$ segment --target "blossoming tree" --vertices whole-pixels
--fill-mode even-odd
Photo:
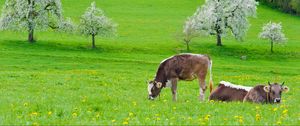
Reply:
[[[189,45],[192,39],[199,36],[199,32],[195,29],[196,24],[197,24],[195,16],[197,15],[194,14],[193,16],[189,17],[188,18],[185,22],[183,29],[183,41],[184,41],[186,45],[187,51],[189,51]]]
[[[50,28],[55,29],[69,29],[73,26],[72,21],[68,20],[64,22],[62,14],[62,10],[61,1],[59,0],[6,0],[5,4],[2,10],[2,13],[0,19],[0,28],[1,30],[5,30],[28,31],[28,41],[32,43],[32,42],[36,41],[34,39],[34,33],[35,29],[44,30],[50,27]]]
[[[192,17],[195,22],[195,24],[189,29],[196,29],[193,31],[204,31],[206,34],[211,35],[215,35],[217,38],[217,46],[222,46],[222,37],[226,35],[226,33],[230,31],[237,40],[242,40],[245,35],[247,31],[249,26],[248,17],[253,17],[256,15],[256,11],[258,3],[254,0],[206,0],[205,4],[199,8],[197,10]],[[184,28],[188,28],[190,27],[186,27]]]
[[[266,24],[265,24],[262,29],[262,31],[259,36],[261,38],[270,40],[271,47],[271,51],[273,54],[273,44],[276,43],[281,43],[285,42],[286,38],[287,39],[283,33],[282,32],[282,28],[281,23],[274,23],[270,22]]]
[[[91,5],[82,16],[80,21],[79,30],[81,34],[92,37],[92,48],[96,48],[95,41],[95,37],[98,36],[96,35],[105,37],[109,36],[113,36],[116,35],[116,29],[117,25],[110,19],[106,17],[101,9],[97,8],[96,9],[96,4],[94,1]]]

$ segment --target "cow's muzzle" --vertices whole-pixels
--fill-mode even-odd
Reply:
[[[281,102],[281,98],[275,98],[274,101],[274,103],[280,103]]]
[[[150,100],[154,100],[154,97],[150,96],[147,98]]]

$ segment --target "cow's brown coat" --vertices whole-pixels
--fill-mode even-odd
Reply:
[[[176,98],[177,82],[179,80],[193,80],[196,78],[198,78],[200,89],[200,100],[204,100],[204,93],[206,88],[205,79],[207,72],[207,71],[209,67],[211,71],[211,62],[210,58],[206,55],[192,54],[179,54],[181,55],[176,55],[163,61],[159,66],[154,80],[149,83],[154,85],[151,89],[149,96],[149,98],[153,99],[154,98],[159,94],[162,88],[162,87],[166,87],[167,82],[170,81],[172,86],[171,87],[172,92],[173,96],[173,100],[176,101],[177,97]],[[210,86],[212,89],[212,80],[210,77]]]
[[[247,90],[243,89],[239,89],[226,86],[224,84],[220,83],[218,87],[213,91],[209,97],[209,100],[226,101],[241,101],[241,103],[248,92]]]
[[[281,85],[277,83],[272,84],[268,83],[270,84],[266,86],[264,85],[258,85],[251,89],[247,94],[244,99],[244,102],[264,103],[280,103],[281,97],[281,93],[284,92],[288,92],[289,88],[287,86],[283,86],[284,83]]]

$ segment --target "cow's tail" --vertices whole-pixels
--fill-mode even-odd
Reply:
[[[209,71],[210,75],[209,84],[210,95],[213,89],[213,85],[212,74],[212,60],[209,60]]]

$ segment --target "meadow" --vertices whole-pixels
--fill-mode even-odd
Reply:
[[[172,55],[186,52],[184,43],[175,36],[182,31],[184,21],[205,1],[193,0],[186,1],[172,0],[122,0],[96,0],[97,6],[105,11],[106,15],[118,23],[118,36],[114,38],[96,38],[97,49],[91,49],[91,39],[75,34],[65,34],[48,31],[37,32],[36,36],[37,42],[33,44],[26,43],[27,33],[7,31],[0,31],[0,125],[14,124],[19,125],[39,125],[52,124],[73,125],[77,124],[134,125],[218,125],[222,124],[227,125],[300,125],[300,109],[299,105],[300,91],[300,49],[300,17],[282,13],[265,6],[259,5],[256,18],[250,18],[251,26],[244,42],[239,42],[229,35],[223,39],[224,46],[217,48],[215,37],[202,37],[192,40],[190,47],[192,53],[209,54],[213,60],[213,72],[214,88],[218,85],[219,81],[223,80],[248,86],[270,82],[285,82],[291,91],[282,95],[282,104],[258,104],[234,102],[227,103],[211,101],[198,102],[198,84],[196,80],[190,82],[180,81],[178,87],[178,101],[173,103],[170,88],[163,89],[160,98],[153,101],[147,99],[147,86],[146,81],[153,79],[160,61]],[[270,43],[266,40],[257,39],[263,25],[270,21],[281,22],[288,41],[285,45],[275,45],[273,55],[270,51]],[[70,17],[78,23],[81,16],[93,0],[62,0],[65,16]],[[241,60],[240,56],[247,56],[247,60]],[[0,6],[4,5],[4,0],[0,0]],[[207,100],[209,92],[205,92]]]

